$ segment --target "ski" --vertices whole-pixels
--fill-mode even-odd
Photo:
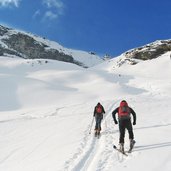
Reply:
[[[128,156],[128,154],[126,154],[123,150],[123,152],[118,148],[114,145],[113,144],[113,148],[122,154],[126,156]]]

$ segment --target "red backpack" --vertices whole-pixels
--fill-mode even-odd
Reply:
[[[122,101],[120,104],[118,112],[119,119],[120,118],[125,117],[123,118],[127,117],[130,117],[130,109],[126,101]]]
[[[101,114],[102,112],[102,107],[103,106],[99,105],[97,106],[96,107],[96,113]]]

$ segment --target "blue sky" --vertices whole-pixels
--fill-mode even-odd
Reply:
[[[35,34],[60,43],[63,47],[95,52],[100,55],[108,54],[112,56],[112,57],[117,56],[130,49],[150,43],[156,40],[167,39],[171,39],[171,0],[0,0],[0,24],[30,32]]]

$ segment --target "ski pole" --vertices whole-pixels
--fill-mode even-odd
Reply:
[[[91,134],[91,132],[94,120],[94,116],[93,118],[90,126],[89,134]]]

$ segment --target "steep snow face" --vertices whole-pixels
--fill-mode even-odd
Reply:
[[[129,171],[137,171],[138,167],[140,171],[149,170],[159,170],[170,171],[171,165],[170,156],[171,136],[170,138],[171,124],[171,119],[169,111],[171,111],[171,93],[170,89],[171,85],[171,68],[170,51],[156,59],[148,61],[140,62],[136,65],[131,65],[126,62],[118,66],[118,61],[125,58],[124,56],[116,58],[89,69],[84,69],[73,64],[49,60],[26,60],[18,58],[0,58],[0,120],[0,170],[7,171],[28,171],[32,170],[37,171],[59,171],[63,170],[70,171],[92,171],[96,170],[105,171],[111,171],[115,170],[122,171],[126,169]],[[128,104],[134,109],[137,114],[137,124],[134,129],[136,143],[135,148],[129,156],[125,157],[118,153],[112,148],[113,144],[117,145],[119,136],[118,125],[114,125],[111,113],[119,104],[122,99],[127,100]],[[102,130],[100,139],[95,139],[93,135],[94,124],[93,115],[94,106],[100,101],[104,107],[106,112],[102,124]],[[125,148],[127,151],[129,144],[129,139],[126,131],[125,142]],[[149,158],[154,160],[156,162],[151,162]]]
[[[51,49],[49,48],[55,49],[59,50],[58,51],[68,55],[71,55],[76,61],[80,61],[82,63],[86,66],[91,67],[104,62],[102,58],[94,53],[78,50],[77,50],[66,48],[62,46],[56,42],[45,39],[44,39],[40,37],[33,36],[36,41],[37,39],[37,41],[42,43],[48,46],[46,49]]]

